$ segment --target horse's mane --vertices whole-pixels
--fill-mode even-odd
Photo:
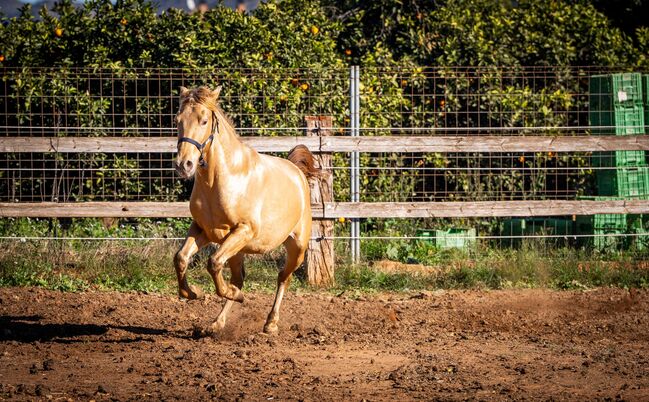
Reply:
[[[234,130],[234,124],[230,117],[226,114],[218,102],[213,98],[211,90],[205,86],[201,86],[190,90],[183,99],[180,106],[181,111],[187,103],[197,103],[216,113],[218,117],[223,119],[232,127],[232,131],[236,134],[236,130]]]

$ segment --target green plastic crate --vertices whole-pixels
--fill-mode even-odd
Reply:
[[[602,251],[621,248],[625,245],[625,236],[606,236],[609,235],[620,235],[626,233],[628,216],[625,214],[597,214],[590,216],[577,216],[576,229],[578,235],[594,235],[591,237],[579,237],[579,244],[586,247],[591,247],[597,250]],[[607,197],[597,197],[601,199]]]
[[[447,230],[435,230],[435,244],[441,248],[455,248],[466,249],[476,244],[476,230],[473,228],[468,229],[456,228],[452,228]]]
[[[576,221],[577,222],[576,227],[577,234],[584,235],[593,233],[594,230],[618,231],[624,232],[627,227],[627,214],[594,214],[596,215],[582,216],[577,216]]]
[[[594,127],[593,134],[600,135],[635,135],[644,133],[646,120],[649,116],[646,109],[643,105],[649,105],[647,101],[647,78],[638,73],[624,73],[622,74],[601,75],[591,76],[589,84],[589,98],[590,110],[589,115],[590,125]]]
[[[642,87],[643,99],[643,103],[645,106],[649,106],[649,74],[644,74],[642,77]]]
[[[627,107],[635,104],[639,104],[643,102],[643,82],[641,73],[618,73],[620,74],[597,75],[591,77],[589,83],[589,96],[591,107],[595,106],[599,109],[606,110],[611,110],[613,106],[623,106]]]
[[[647,165],[647,155],[645,151],[612,151],[610,152],[594,152],[591,158],[592,165],[598,167],[617,167],[634,166],[638,167]]]
[[[617,106],[612,109],[595,109],[591,106],[589,114],[590,125],[594,127],[591,132],[596,135],[635,135],[644,134],[645,126],[645,109],[641,103],[627,108]]]
[[[622,105],[622,106],[634,104],[641,104],[643,101],[642,74],[638,73],[623,73],[619,74],[612,74],[611,76],[614,101],[614,105]]]
[[[447,230],[418,229],[416,236],[425,242],[434,243],[437,247],[444,248],[458,248],[465,249],[476,244],[476,229],[472,228],[468,229],[464,228],[451,228]]]
[[[635,198],[644,199],[649,198],[649,167],[623,167],[614,169],[598,170],[597,175],[598,195],[603,196],[618,196],[626,198]]]
[[[637,235],[631,238],[631,244],[636,250],[643,251],[649,249],[649,230],[637,229],[633,233]]]
[[[609,235],[621,235],[627,232],[623,230],[607,229],[595,229],[593,232],[594,236],[590,238],[584,238],[586,239],[585,243],[592,246],[595,249],[599,251],[608,251],[623,248],[626,246],[626,236],[606,236]]]

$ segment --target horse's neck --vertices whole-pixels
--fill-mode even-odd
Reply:
[[[249,164],[247,160],[250,156],[249,148],[241,142],[234,129],[226,119],[218,115],[219,123],[219,127],[209,148],[205,154],[206,168],[199,172],[201,182],[209,187],[217,187],[226,179],[239,171]]]

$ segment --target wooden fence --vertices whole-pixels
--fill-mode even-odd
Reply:
[[[319,156],[322,164],[330,163],[326,156],[336,152],[477,152],[576,152],[628,150],[649,150],[649,135],[625,136],[413,136],[345,137],[330,136],[331,119],[319,117],[307,118],[307,136],[281,137],[242,137],[244,142],[261,152],[285,152],[299,144],[306,145]],[[649,200],[620,200],[602,201],[580,200],[430,202],[333,202],[331,196],[331,180],[321,182],[313,199],[313,217],[319,222],[330,222],[314,225],[313,239],[327,239],[332,233],[331,220],[341,217],[350,218],[423,218],[557,216],[606,214],[649,214]],[[99,202],[65,203],[40,202],[36,203],[0,203],[0,217],[190,217],[188,202]],[[5,137],[0,139],[0,153],[133,153],[150,152],[173,153],[176,149],[176,138],[110,137],[93,138],[81,137]],[[326,284],[333,280],[333,241],[312,242],[308,264],[309,280],[317,284]]]

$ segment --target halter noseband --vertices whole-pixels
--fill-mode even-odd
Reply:
[[[179,148],[182,142],[186,142],[196,146],[200,153],[199,162],[199,167],[205,167],[206,163],[203,154],[203,152],[208,142],[213,141],[215,134],[218,134],[218,120],[215,113],[212,111],[212,128],[210,136],[202,143],[190,138],[186,137],[179,138],[177,145]]]

